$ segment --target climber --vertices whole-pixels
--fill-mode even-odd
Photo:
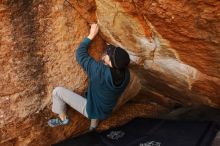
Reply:
[[[105,54],[100,61],[95,61],[88,53],[88,48],[90,43],[98,33],[99,28],[97,24],[92,24],[91,26],[89,35],[82,41],[78,48],[76,52],[76,59],[80,65],[84,70],[87,74],[89,79],[89,85],[87,90],[85,93],[85,98],[77,94],[70,90],[63,87],[57,87],[53,90],[52,95],[53,100],[52,109],[53,112],[59,115],[58,118],[50,119],[48,122],[49,126],[54,127],[60,125],[65,125],[69,123],[66,113],[66,104],[67,104],[91,120],[90,127],[89,129],[92,130],[96,129],[100,120],[104,120],[110,116],[115,105],[116,105],[117,99],[123,92],[128,84],[130,79],[130,75],[128,67],[130,60],[128,53],[122,48],[111,45],[107,45]]]

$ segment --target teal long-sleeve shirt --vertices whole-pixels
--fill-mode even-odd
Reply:
[[[87,100],[86,110],[88,114],[88,118],[91,119],[97,119],[102,120],[107,118],[111,115],[112,111],[115,106],[117,102],[118,97],[122,94],[129,82],[130,78],[130,74],[128,68],[125,73],[125,78],[121,85],[119,86],[115,86],[113,82],[113,79],[111,73],[110,68],[107,66],[101,61],[97,61],[92,58],[88,53],[88,51],[89,45],[91,41],[89,38],[85,38],[80,44],[79,47],[76,52],[76,58],[81,67],[82,67],[87,74],[89,79],[89,83],[86,96]]]

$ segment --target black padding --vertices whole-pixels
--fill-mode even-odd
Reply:
[[[218,125],[214,122],[210,122],[206,121],[202,122],[184,121],[175,121],[167,120],[151,119],[137,118],[126,124],[120,127],[114,128],[100,133],[94,132],[89,133],[70,139],[64,141],[54,145],[55,146],[210,146],[212,141],[216,134],[218,130]]]

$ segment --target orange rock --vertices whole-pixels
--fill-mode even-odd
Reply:
[[[90,121],[72,109],[69,109],[69,115],[72,121],[70,125],[56,128],[47,127],[47,120],[55,115],[51,113],[51,92],[55,86],[64,86],[80,94],[85,91],[88,81],[87,76],[75,60],[75,51],[82,39],[88,35],[89,23],[98,22],[100,29],[99,34],[92,44],[89,52],[96,60],[100,59],[106,42],[122,47],[128,51],[132,61],[130,68],[132,73],[131,82],[119,100],[114,112],[110,118],[101,122],[98,130],[102,130],[125,123],[135,117],[157,117],[179,106],[208,106],[220,109],[220,48],[220,17],[219,13],[220,2],[216,0],[210,2],[199,0],[194,2],[190,1],[154,1],[144,0],[140,1],[102,0],[63,0],[53,1],[49,0],[39,1],[16,1],[2,0],[0,4],[0,37],[0,130],[0,145],[5,146],[11,145],[26,146],[44,146],[52,144],[71,136],[77,135],[87,131]]]

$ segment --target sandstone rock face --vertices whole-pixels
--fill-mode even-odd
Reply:
[[[100,33],[91,45],[90,53],[96,60],[100,59],[106,42],[125,48],[129,53],[132,61],[131,66],[132,76],[129,86],[120,98],[112,116],[100,124],[98,130],[103,130],[116,125],[124,123],[137,116],[155,117],[178,106],[208,106],[220,109],[220,12],[220,4],[219,0],[205,1],[180,1],[176,2],[167,0],[149,1],[145,0],[141,1],[135,0],[131,1],[111,0],[59,0],[55,1],[49,0],[34,1],[30,0],[2,0],[0,4],[0,100],[0,145],[6,146],[13,145],[34,145],[45,146],[84,132],[89,127],[89,120],[70,108],[69,113],[72,123],[66,127],[51,128],[47,126],[47,120],[55,115],[51,111],[51,92],[55,86],[64,86],[82,95],[86,89],[88,81],[87,77],[76,61],[75,56],[75,51],[80,42],[88,33],[90,23],[98,22],[100,29]]]
[[[219,48],[220,38],[219,34],[220,30],[220,16],[218,11],[220,4],[218,1],[206,2],[201,1],[193,2],[174,2],[163,0],[155,2],[151,1],[129,1],[131,2],[104,0],[96,0],[97,8],[97,20],[101,27],[101,30],[104,35],[105,39],[128,50],[134,63],[134,69],[140,78],[143,86],[143,93],[145,97],[155,97],[155,100],[161,100],[157,97],[167,97],[176,102],[186,105],[203,104],[215,107],[219,107],[220,87],[220,82],[219,78],[220,72],[220,50]]]

